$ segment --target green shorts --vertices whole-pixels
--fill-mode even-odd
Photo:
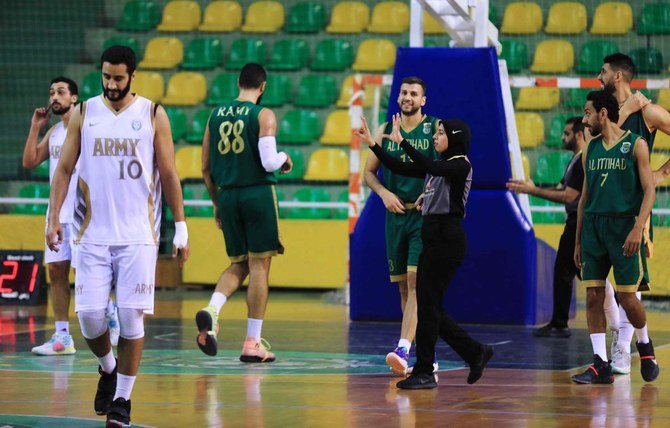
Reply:
[[[648,290],[649,280],[646,265],[646,259],[640,250],[632,256],[623,256],[623,246],[627,237],[635,223],[635,217],[620,217],[588,214],[584,214],[581,237],[582,282],[587,287],[598,287],[605,286],[605,281],[611,268],[613,269],[617,292],[635,292]],[[644,252],[644,244],[640,246]]]
[[[391,282],[398,282],[406,280],[407,272],[416,272],[419,258],[422,248],[421,232],[422,216],[420,212],[415,209],[408,210],[403,214],[395,214],[387,211],[385,229],[387,255]]]
[[[219,218],[221,222],[227,254],[232,262],[240,262],[251,258],[261,258],[284,253],[284,248],[280,241],[278,224],[277,201],[274,185],[258,185],[245,187],[219,189],[217,197]]]

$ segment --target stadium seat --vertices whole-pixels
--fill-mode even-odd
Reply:
[[[194,195],[193,188],[192,190],[191,186],[183,185],[182,188],[183,200],[186,201],[196,200],[197,199]],[[192,217],[197,216],[197,211],[199,207],[191,206],[184,204],[184,215],[187,217]],[[180,175],[180,179],[185,179],[185,178]],[[191,178],[198,178],[196,177],[188,177]]]
[[[42,198],[49,199],[50,193],[49,185],[41,183],[31,183],[20,188],[18,197],[23,198]],[[18,204],[12,205],[11,212],[13,214],[36,215],[46,215],[47,211],[47,204],[27,203],[29,204]]]
[[[31,176],[37,178],[42,178],[49,179],[50,173],[50,163],[49,159],[48,159],[41,163],[31,171]]]
[[[641,13],[638,17],[637,29],[637,33],[641,35],[651,35],[670,34],[670,4],[666,3],[662,3],[648,4],[650,3],[644,5],[644,7]]]
[[[598,35],[625,35],[632,29],[633,23],[633,13],[630,5],[623,2],[605,2],[599,4],[594,12],[593,21],[590,31],[591,34]]]
[[[307,74],[300,81],[297,95],[294,101],[294,105],[298,107],[312,107],[321,108],[328,107],[335,103],[338,95],[337,84],[333,76],[329,74]]]
[[[551,110],[559,105],[560,97],[560,93],[558,88],[546,87],[524,87],[520,89],[519,94],[515,107],[520,110]]]
[[[567,90],[566,96],[562,103],[565,108],[584,110],[583,109],[586,102],[586,97],[589,92],[595,89],[581,88],[571,88]]]
[[[501,29],[501,34],[535,34],[541,30],[543,22],[542,11],[539,5],[533,2],[514,2],[507,5],[504,12],[503,21]]]
[[[262,40],[253,38],[242,38],[236,40],[232,43],[229,60],[226,65],[226,68],[233,70],[239,70],[246,64],[250,62],[254,62],[262,65],[265,64],[267,55],[266,46]]]
[[[182,139],[186,132],[188,119],[184,110],[180,108],[170,107],[164,107],[169,120],[171,128],[173,140],[176,142]]]
[[[277,142],[285,144],[300,144],[305,145],[317,140],[320,136],[322,131],[321,121],[315,111],[300,109],[290,110],[284,114],[279,123],[277,137]]]
[[[533,177],[533,181],[539,184],[558,184],[562,178],[566,168],[573,156],[571,152],[563,150],[564,151],[550,151],[543,154],[539,155]]]
[[[213,1],[206,7],[203,19],[203,23],[197,28],[202,32],[229,32],[236,31],[242,26],[242,7],[235,1]]]
[[[200,24],[201,14],[201,9],[199,4],[195,1],[181,0],[174,0],[167,3],[163,10],[162,22],[158,25],[157,30],[163,32],[186,32],[196,30]]]
[[[351,140],[351,122],[348,110],[335,110],[330,113],[327,118],[324,132],[320,139],[320,143],[326,145],[349,145]]]
[[[135,38],[130,36],[117,35],[108,38],[104,41],[102,50],[103,52],[110,47],[116,45],[127,46],[131,48],[135,54],[138,61],[141,57],[141,53],[139,43]]]
[[[544,40],[538,44],[535,50],[533,62],[531,66],[531,71],[537,73],[567,73],[574,65],[574,52],[571,42],[564,40]]]
[[[528,156],[523,152],[521,152],[521,156],[522,166],[524,173],[524,177],[526,178],[530,178],[531,174],[530,163]],[[515,179],[519,177],[514,176],[514,172],[513,170],[513,175]]]
[[[576,68],[579,73],[590,74],[595,74],[599,73],[603,65],[603,58],[608,55],[619,52],[618,46],[615,42],[607,40],[593,40],[582,44]]]
[[[337,208],[333,210],[333,218],[335,219],[344,220],[348,218],[348,208]],[[339,195],[336,202],[347,202],[348,204],[349,198],[349,191],[344,189]]]
[[[173,37],[157,37],[150,40],[146,46],[143,60],[139,62],[139,68],[148,69],[173,69],[183,61],[183,45],[180,39]]]
[[[304,179],[310,181],[341,181],[348,180],[349,172],[349,161],[347,152],[341,149],[325,148],[314,150],[310,157]]]
[[[294,71],[299,70],[307,66],[310,56],[309,46],[305,40],[301,39],[285,39],[276,41],[273,47],[267,67],[271,70],[276,71]]]
[[[300,2],[293,5],[290,10],[287,19],[284,31],[288,33],[318,33],[324,28],[328,20],[326,10],[323,4],[315,2]]]
[[[279,151],[283,151],[287,153],[290,157],[293,163],[293,167],[290,173],[285,174],[281,174],[277,173],[277,176],[280,181],[295,180],[302,180],[305,171],[304,158],[303,153],[300,149],[291,147],[287,147],[285,148],[280,148]]]
[[[541,116],[537,113],[515,113],[515,118],[520,145],[523,148],[533,148],[542,144],[544,140],[544,122]]]
[[[177,150],[175,154],[175,164],[180,180],[195,179],[202,179],[202,146],[186,146]]]
[[[87,74],[83,79],[79,89],[79,101],[85,101],[98,95],[102,93],[102,79],[100,71],[95,71]]]
[[[559,212],[532,212],[532,218],[534,223],[543,224],[560,223],[564,223],[566,216],[564,211]],[[533,196],[530,196],[530,206],[538,206],[545,207],[549,206],[558,207],[562,207],[563,205],[549,201],[548,200]]]
[[[440,23],[431,15],[425,11],[423,13],[424,35],[440,35],[447,34],[446,30],[442,27]]]
[[[170,77],[165,96],[161,102],[167,105],[194,106],[204,101],[207,94],[206,80],[203,74],[192,72],[179,72]]]
[[[387,39],[366,39],[359,45],[354,63],[352,69],[358,71],[374,71],[383,72],[387,71],[393,67],[395,63],[396,53],[396,47],[394,43]]]
[[[237,81],[239,76],[235,73],[224,73],[216,76],[212,82],[206,104],[212,106],[221,104],[224,102],[234,99],[238,94],[238,88]]]
[[[670,150],[670,136],[661,131],[657,131],[653,146],[655,150]]]
[[[261,105],[268,107],[280,107],[287,103],[291,102],[292,98],[292,81],[287,75],[272,73],[267,76],[267,80],[266,87],[261,100]]]
[[[567,120],[570,116],[565,114],[554,115],[551,120],[549,128],[549,132],[547,141],[545,143],[547,147],[555,148],[559,148],[559,149],[563,147],[562,137],[564,128]]]
[[[670,89],[666,88],[661,88],[658,93],[658,97],[656,103],[662,107],[667,110],[670,110]]]
[[[327,33],[351,33],[356,34],[364,32],[369,23],[369,19],[370,15],[369,8],[365,3],[357,1],[343,1],[336,4],[332,10],[330,22],[326,29]]]
[[[198,144],[202,143],[203,138],[207,123],[212,110],[205,108],[197,111],[194,116],[187,134],[185,138],[188,143],[194,144]]]
[[[670,159],[669,155],[665,153],[660,153],[655,151],[651,154],[650,163],[652,171],[659,169],[662,166]],[[659,186],[670,186],[670,177],[667,177]],[[662,133],[661,132],[657,132],[657,135]]]
[[[585,7],[582,3],[572,2],[559,2],[553,4],[549,10],[545,32],[549,34],[568,35],[575,35],[580,34],[586,30],[587,24],[587,12]]]
[[[340,94],[336,104],[337,107],[348,107],[350,99],[353,93],[353,87],[352,89],[353,80],[353,76],[349,75],[343,82],[340,90]],[[363,107],[367,108],[372,107],[374,100],[374,93],[375,87],[372,85],[368,85],[364,87]]]
[[[376,4],[372,12],[371,21],[366,30],[370,33],[401,34],[405,32],[409,29],[409,18],[410,12],[408,4],[398,1],[383,1]]]
[[[244,24],[241,29],[243,32],[252,33],[273,33],[278,31],[284,26],[285,16],[284,7],[280,2],[274,1],[256,1],[248,7]]]
[[[184,60],[181,66],[184,69],[211,69],[222,65],[223,59],[223,44],[219,38],[201,38],[193,39],[187,46],[184,56]]]
[[[506,61],[508,70],[511,73],[516,73],[528,68],[528,49],[525,42],[514,40],[501,40],[502,48],[500,59],[504,59]]]
[[[636,72],[644,74],[660,74],[663,70],[663,58],[660,51],[654,48],[648,48],[643,47],[634,49],[629,52],[629,55],[636,66]]]
[[[135,78],[132,84],[131,89],[136,93],[147,98],[156,103],[163,101],[164,91],[164,81],[162,75],[156,72],[136,71]]]
[[[127,2],[124,6],[122,18],[117,24],[116,29],[122,31],[148,31],[154,29],[160,21],[160,10],[158,5],[151,1],[139,0]]]
[[[284,217],[288,219],[311,219],[315,220],[320,219],[329,219],[331,215],[331,210],[328,208],[287,208],[284,212]],[[330,196],[327,190],[321,187],[309,187],[305,188],[302,188],[296,191],[291,201],[300,202],[330,202]]]
[[[343,71],[351,66],[354,60],[354,54],[352,45],[349,41],[342,39],[334,39],[328,38],[320,41],[315,48],[313,61],[311,65],[311,70],[326,71]]]

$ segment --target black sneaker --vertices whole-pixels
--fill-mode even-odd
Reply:
[[[571,376],[572,381],[579,384],[611,384],[615,381],[610,363],[602,360],[598,355],[594,355],[594,364],[588,367],[585,372]]]
[[[543,327],[533,330],[533,336],[538,337],[553,337],[566,338],[571,336],[571,332],[569,328],[565,327],[561,328],[562,327],[555,327],[550,323]]]
[[[120,397],[114,400],[108,413],[107,414],[106,428],[127,427],[131,427],[130,418],[131,405],[131,401]]]
[[[397,388],[414,390],[417,389],[435,389],[438,385],[433,374],[420,373],[418,374],[413,374],[401,381],[396,384]]]
[[[641,364],[641,374],[643,379],[647,382],[653,381],[659,376],[660,369],[656,360],[653,346],[650,339],[649,343],[643,344],[636,342],[636,346],[640,356]]]
[[[473,384],[480,379],[486,366],[493,355],[493,347],[490,345],[484,345],[482,352],[475,362],[470,364],[470,371],[467,380],[467,384]]]
[[[94,401],[94,407],[96,415],[103,415],[107,414],[112,404],[113,399],[116,389],[118,360],[117,362],[117,366],[111,374],[105,373],[99,365],[99,369],[98,369],[100,376]]]

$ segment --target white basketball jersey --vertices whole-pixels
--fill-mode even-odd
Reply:
[[[137,94],[131,103],[119,111],[115,111],[101,94],[85,102],[82,116],[81,133],[80,167],[74,216],[75,242],[105,245],[158,244],[161,218],[161,190],[158,170],[154,150],[154,134],[152,102]]]
[[[52,183],[55,171],[61,155],[61,151],[66,137],[67,129],[61,120],[53,129],[49,137],[48,145],[50,162],[49,169],[50,184]],[[78,181],[78,162],[73,171],[65,200],[64,201],[59,216],[59,220],[61,224],[70,223],[73,221],[73,215],[77,183]]]

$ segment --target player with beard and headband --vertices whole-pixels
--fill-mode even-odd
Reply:
[[[386,249],[391,282],[398,283],[403,314],[400,337],[395,350],[387,354],[386,361],[393,372],[399,375],[405,375],[408,371],[409,352],[416,333],[417,320],[416,277],[418,261],[422,246],[421,235],[422,215],[416,209],[416,202],[423,190],[423,179],[408,177],[393,173],[387,168],[383,169],[384,184],[379,180],[377,174],[382,162],[375,156],[367,156],[364,172],[364,179],[371,190],[378,194],[387,210],[385,220]],[[434,159],[438,157],[431,138],[437,131],[438,119],[421,113],[426,103],[426,83],[420,78],[414,76],[403,78],[397,101],[400,110],[401,134],[416,149],[422,154]],[[386,122],[375,131],[374,138],[388,154],[404,162],[412,162],[409,156],[401,149],[400,145],[388,139],[382,138],[384,134],[391,134],[392,122]],[[437,360],[434,367],[437,371]]]
[[[54,252],[45,246],[45,259],[50,277],[51,289],[50,298],[55,320],[55,332],[47,342],[31,349],[34,354],[47,356],[72,354],[76,352],[69,327],[70,286],[69,279],[70,267],[75,268],[72,223],[77,172],[75,167],[74,178],[69,186],[65,202],[60,217],[64,235],[62,244],[59,252]],[[30,131],[25,144],[22,163],[24,168],[33,169],[49,158],[50,178],[51,183],[58,163],[68,124],[78,97],[78,88],[76,83],[69,78],[60,76],[51,80],[49,103],[49,107],[36,109],[33,114]],[[113,301],[109,299],[106,315],[114,347],[118,341],[119,330],[117,313]],[[48,123],[52,112],[60,117],[60,121],[51,127],[39,143],[37,141],[40,130]]]
[[[602,68],[598,78],[603,88],[613,92],[619,105],[619,119],[618,124],[623,130],[628,130],[641,136],[647,141],[649,148],[651,154],[657,129],[670,135],[670,113],[663,108],[652,103],[640,92],[632,93],[631,82],[636,74],[636,66],[630,57],[621,53],[615,53],[604,58]],[[614,373],[625,374],[630,373],[631,361],[630,351],[634,328],[626,317],[624,309],[620,308],[621,325],[618,336],[612,343],[612,368]],[[645,250],[644,255],[650,258],[653,256],[653,227],[649,218],[645,230]],[[670,160],[657,170],[652,172],[655,187],[659,186],[670,174]],[[637,337],[638,342],[645,343],[649,340],[646,326]],[[639,290],[635,295],[641,300],[641,294]],[[647,291],[644,287],[640,291]]]

